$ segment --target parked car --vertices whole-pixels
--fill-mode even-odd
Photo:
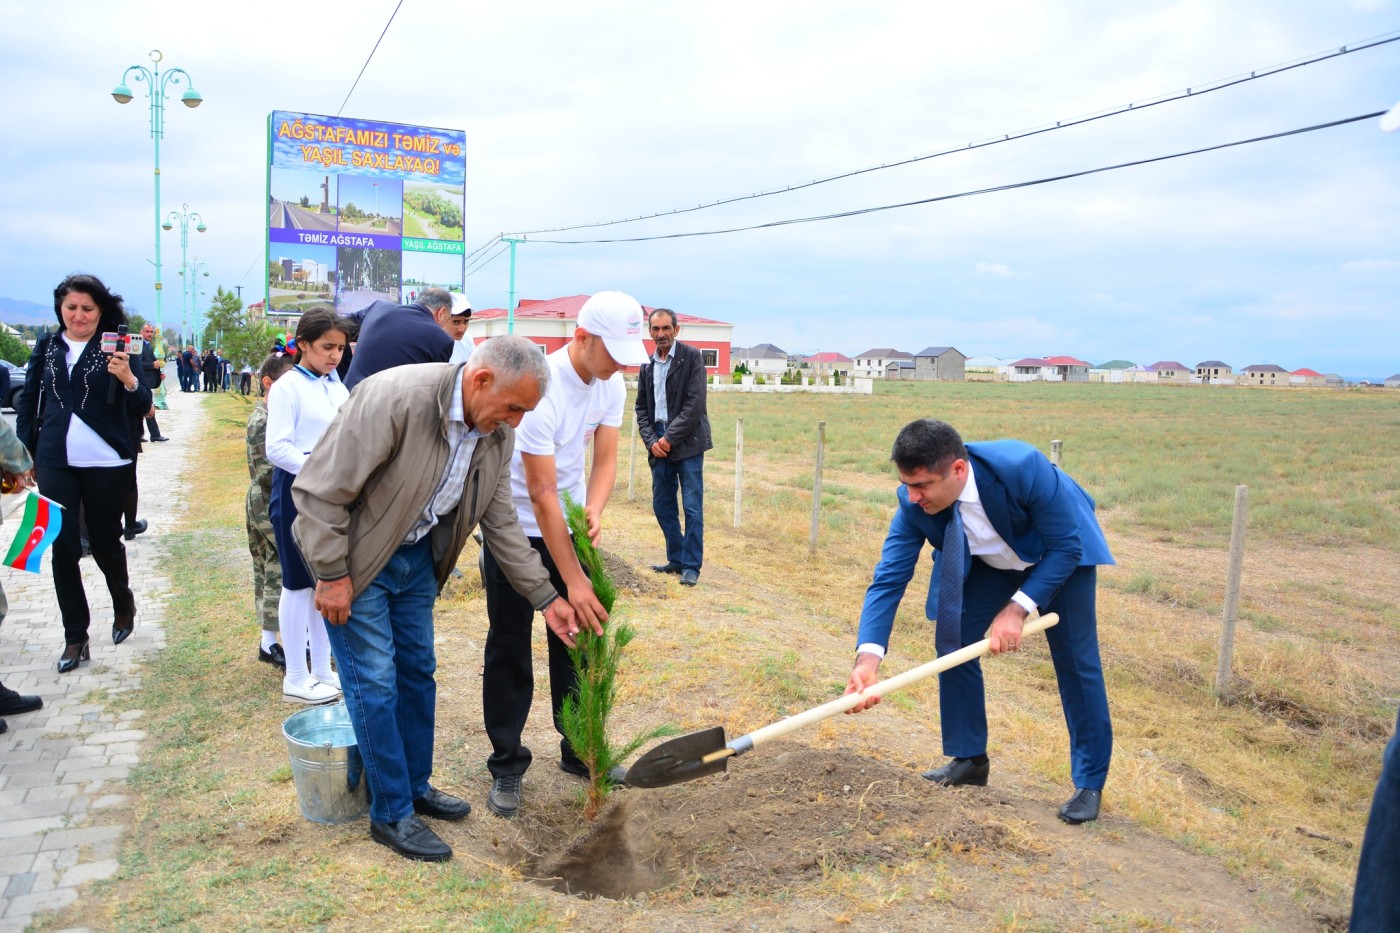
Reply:
[[[16,365],[0,358],[0,403],[3,407],[13,409],[17,398],[24,385],[27,369],[27,365]]]

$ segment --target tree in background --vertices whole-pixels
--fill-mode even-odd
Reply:
[[[241,300],[232,291],[227,291],[220,285],[217,289],[208,311],[204,330],[201,336],[201,347],[206,348],[211,347],[219,338],[220,334],[228,335],[245,326],[245,317]]]
[[[0,358],[18,366],[26,364],[30,357],[31,351],[25,340],[7,332],[0,332]]]

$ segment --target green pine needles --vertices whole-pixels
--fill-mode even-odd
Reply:
[[[614,785],[608,773],[649,740],[676,734],[675,727],[665,725],[638,735],[620,747],[614,747],[608,740],[607,726],[617,695],[617,677],[622,651],[637,634],[631,626],[612,617],[600,637],[584,628],[576,638],[576,647],[570,650],[571,661],[578,676],[578,692],[567,695],[561,712],[562,729],[572,748],[590,770],[584,816],[590,821],[596,818]],[[571,530],[575,549],[599,600],[611,617],[618,590],[607,572],[600,554],[589,538],[585,508],[564,493],[565,517]]]

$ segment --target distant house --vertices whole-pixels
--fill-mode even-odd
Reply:
[[[853,358],[851,371],[854,376],[878,378],[886,378],[888,365],[892,361],[907,361],[912,364],[914,360],[913,354],[891,348],[872,348],[858,354]]]
[[[1252,364],[1244,368],[1241,372],[1243,376],[1243,384],[1254,386],[1276,386],[1289,384],[1289,372],[1281,367],[1273,364]]]
[[[901,359],[892,359],[886,365],[882,377],[888,380],[912,380],[916,378],[915,374],[916,366],[915,362],[912,358],[907,360]]]
[[[1011,363],[1009,367],[1008,380],[1015,382],[1046,381],[1062,381],[1062,377],[1059,373],[1057,367],[1046,359],[1038,358],[1025,358]]]
[[[742,362],[751,374],[782,374],[788,369],[788,353],[770,343],[763,343],[750,348],[738,347],[733,348],[731,353],[733,364],[737,367]]]
[[[1195,375],[1200,383],[1206,383],[1221,381],[1221,376],[1233,376],[1233,369],[1229,364],[1216,360],[1207,360],[1197,364],[1195,368]],[[1226,381],[1233,383],[1233,378]]]
[[[1147,367],[1125,360],[1112,360],[1090,369],[1090,381],[1094,381],[1106,383],[1118,383],[1156,381],[1156,374],[1148,371]]]
[[[915,354],[915,378],[924,381],[964,381],[966,356],[952,347],[934,347],[930,346]]]
[[[1387,377],[1384,381],[1384,386],[1387,388],[1400,388],[1400,373],[1398,373]]]
[[[1132,362],[1125,360],[1112,360],[1092,368],[1105,371],[1115,369],[1126,370],[1131,370],[1139,367]]]
[[[852,360],[843,354],[828,351],[814,354],[801,358],[803,363],[811,372],[815,376],[819,378],[828,376],[832,374],[849,375],[851,370]]]
[[[1008,360],[998,358],[986,355],[982,355],[967,358],[964,363],[965,379],[980,381],[998,381],[1006,379],[1009,371]]]
[[[1328,387],[1341,388],[1345,387],[1345,381],[1339,374],[1324,374],[1325,383]],[[1389,380],[1386,385],[1390,385]]]
[[[1167,360],[1154,363],[1146,367],[1147,372],[1155,373],[1158,382],[1183,383],[1189,383],[1193,374],[1192,370],[1180,362]]]
[[[1301,368],[1290,372],[1288,382],[1289,386],[1326,386],[1326,378],[1323,374],[1308,368]]]
[[[1046,363],[1054,366],[1062,381],[1071,382],[1088,382],[1091,365],[1087,362],[1068,356],[1046,357]]]

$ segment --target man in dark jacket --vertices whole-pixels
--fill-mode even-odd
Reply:
[[[143,325],[141,331],[143,346],[137,371],[138,379],[155,393],[161,383],[161,372],[155,366],[154,344],[155,326],[148,323]],[[145,419],[146,428],[152,441],[162,442],[170,439],[161,433],[153,407]]]
[[[465,297],[440,288],[424,289],[415,303],[404,305],[382,300],[372,303],[362,311],[350,316],[360,327],[348,373],[342,378],[348,390],[354,391],[357,384],[375,373],[400,365],[433,362],[448,362],[452,355],[455,340],[449,333],[452,314],[470,312],[469,306],[462,312],[454,310],[454,303],[465,304]]]
[[[649,314],[649,330],[656,348],[651,361],[641,366],[635,408],[637,424],[648,452],[653,484],[653,509],[666,541],[666,563],[652,566],[656,572],[680,574],[682,585],[696,586],[703,559],[703,453],[713,446],[706,404],[706,369],[701,351],[676,340],[680,330],[674,311],[660,307]],[[685,526],[682,534],[677,498],[678,485],[685,516]]]

